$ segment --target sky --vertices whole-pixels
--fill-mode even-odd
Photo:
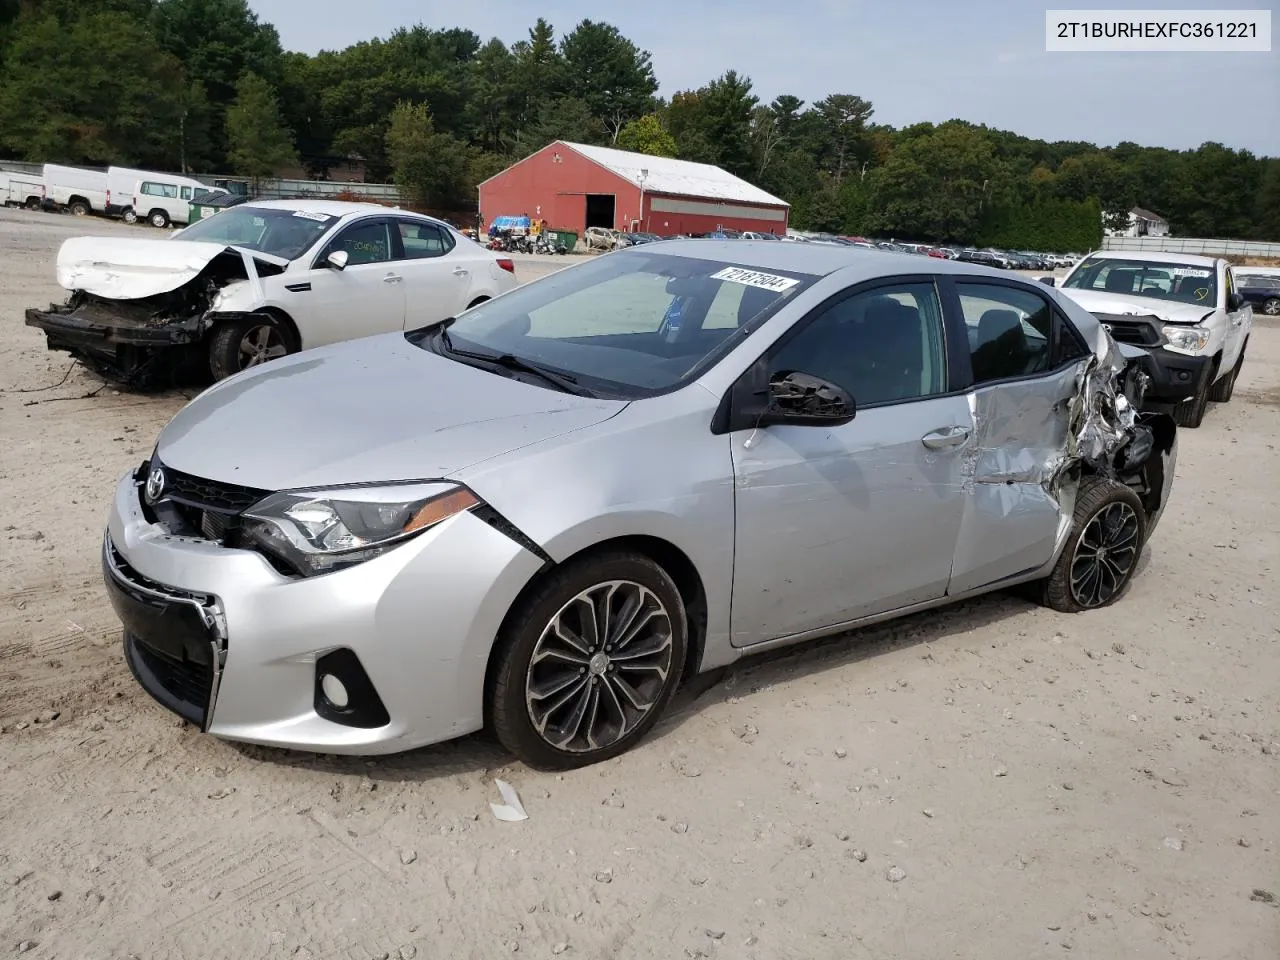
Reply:
[[[607,21],[651,55],[662,97],[700,86],[732,68],[749,77],[762,103],[786,92],[812,103],[831,93],[857,94],[874,104],[874,121],[896,126],[958,118],[1047,140],[1081,140],[1109,146],[1124,140],[1184,150],[1212,140],[1261,155],[1280,156],[1280,18],[1277,0],[1181,0],[1073,3],[1069,0],[777,0],[644,0],[632,3],[496,0],[450,3],[410,0],[248,0],[260,19],[275,24],[285,48],[310,53],[342,47],[413,25],[471,28],[484,41],[496,36],[508,44],[523,38],[539,14],[562,36],[584,18]],[[1045,9],[1271,9],[1273,24],[1272,53],[1046,53]]]

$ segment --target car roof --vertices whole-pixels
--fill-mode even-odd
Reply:
[[[1197,266],[1212,267],[1218,263],[1216,258],[1198,255],[1158,251],[1101,250],[1089,254],[1089,259],[1117,259],[1146,262],[1175,263]]]
[[[256,208],[277,209],[306,212],[338,217],[343,217],[356,214],[380,213],[412,216],[427,219],[434,219],[405,210],[373,203],[301,198],[299,199],[265,200],[250,201],[246,206]]]
[[[960,275],[1028,281],[1020,277],[1010,278],[1009,272],[956,261],[932,258],[926,261],[916,255],[848,245],[822,244],[787,244],[758,240],[671,239],[663,242],[660,252],[650,248],[636,255],[670,255],[728,263],[762,271],[775,270],[820,276],[843,272],[851,284],[880,277],[922,273]],[[637,248],[631,248],[616,255],[631,255]]]

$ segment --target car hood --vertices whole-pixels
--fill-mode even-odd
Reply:
[[[257,367],[214,385],[182,409],[161,432],[156,451],[164,464],[194,476],[261,489],[278,490],[332,485],[446,478],[475,463],[600,422],[623,410],[627,402],[569,395],[460,363],[409,344],[401,334],[375,336],[307,351]]]
[[[172,239],[101,237],[78,237],[65,240],[59,251],[56,267],[57,282],[65,289],[86,292],[106,299],[135,300],[176,290],[202,273],[216,259],[223,256],[228,262],[228,270],[220,272],[222,276],[256,281],[257,277],[281,272],[288,264],[287,260],[266,253],[218,243]]]
[[[1189,304],[1159,300],[1154,298],[1070,288],[1059,288],[1062,294],[1067,296],[1093,314],[1106,314],[1118,316],[1154,316],[1163,321],[1178,324],[1191,324],[1200,322],[1203,317],[1213,309],[1212,305]]]

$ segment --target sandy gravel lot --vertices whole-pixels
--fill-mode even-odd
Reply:
[[[1001,595],[747,663],[688,689],[642,748],[610,764],[559,776],[528,771],[481,737],[372,762],[233,746],[201,735],[154,704],[127,675],[115,621],[99,584],[98,551],[107,498],[117,476],[137,463],[184,397],[121,395],[85,375],[23,324],[22,309],[58,298],[52,257],[67,235],[144,229],[0,210],[0,954],[40,958],[486,958],[500,956],[798,958],[1155,958],[1275,960],[1280,949],[1280,861],[1280,486],[1280,327],[1258,324],[1233,403],[1212,406],[1202,429],[1184,432],[1174,497],[1128,598],[1104,613],[1065,617]],[[496,776],[516,785],[531,816],[525,823],[498,823],[488,811]]]

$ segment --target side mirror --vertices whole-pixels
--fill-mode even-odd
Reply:
[[[1043,276],[1038,278],[1040,282],[1048,286],[1055,286],[1055,278],[1051,276]]]
[[[762,427],[774,424],[821,426],[835,426],[850,422],[855,417],[856,407],[853,396],[845,389],[824,379],[801,372],[793,372],[775,376],[768,385],[768,399],[766,409],[757,424]]]
[[[348,264],[349,256],[346,251],[339,250],[329,253],[325,260],[325,265],[342,272]]]
[[[1242,308],[1245,302],[1244,297],[1238,293],[1230,293],[1227,298],[1227,309],[1230,311],[1236,311]]]

